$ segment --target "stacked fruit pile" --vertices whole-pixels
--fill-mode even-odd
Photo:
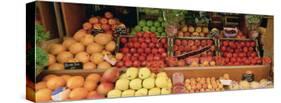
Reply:
[[[73,37],[69,37],[65,38],[61,44],[58,43],[54,44],[50,44],[47,49],[48,49],[49,57],[48,63],[49,65],[48,69],[51,70],[63,70],[64,68],[64,63],[77,62],[82,62],[83,64],[83,69],[97,69],[95,68],[102,69],[107,69],[111,67],[111,65],[115,65],[110,61],[116,61],[114,56],[112,54],[116,47],[116,43],[113,40],[112,34],[100,33],[95,36],[89,34],[84,30],[79,30],[79,31],[75,33]],[[104,56],[106,56],[110,59],[106,60],[104,59]]]
[[[193,66],[213,66],[216,64],[213,57],[215,56],[215,48],[213,40],[207,39],[199,39],[201,40],[195,39],[176,39],[173,47],[174,53],[174,55],[177,56],[181,55],[185,53],[191,52],[198,51],[204,48],[209,47],[211,47],[210,48],[202,52],[200,52],[193,56],[187,57],[185,59],[181,59],[177,60],[176,58],[170,58],[167,60],[172,62],[167,64],[169,64],[169,66],[184,66],[188,65]],[[172,63],[173,61],[177,61],[177,63]]]
[[[184,26],[181,27],[178,31],[179,31],[176,36],[179,37],[207,37],[209,33],[209,31],[208,27],[196,27],[184,25]]]
[[[223,86],[220,82],[219,80],[214,77],[197,77],[199,78],[194,78],[186,79],[185,82],[186,92],[188,93],[201,92],[216,91],[220,91],[224,90]]]
[[[255,81],[249,82],[245,80],[239,82],[235,81],[232,81],[232,85],[229,86],[229,89],[232,90],[247,89],[252,89],[265,88],[269,88],[273,87],[273,82],[266,79],[262,79],[259,81]]]
[[[128,68],[126,72],[122,74],[121,75],[119,79],[117,80],[115,85],[115,89],[108,92],[107,97],[110,98],[122,97],[137,96],[157,95],[164,94],[170,94],[171,92],[172,84],[171,80],[167,75],[165,72],[158,73],[156,76],[154,73],[151,73],[150,69],[146,68],[139,68],[130,67],[132,68]]]
[[[124,56],[121,61],[118,61],[116,65],[118,67],[132,67],[130,66],[139,67],[144,67],[146,66],[156,68],[160,68],[164,67],[164,60],[167,56],[167,42],[166,38],[157,38],[155,34],[151,32],[138,32],[137,31],[136,36],[127,38],[128,37],[121,37],[120,40],[121,52]]]
[[[103,33],[103,32],[107,33],[112,34],[113,32],[116,28],[117,26],[122,24],[118,19],[114,18],[112,13],[110,12],[105,12],[103,17],[99,16],[94,16],[89,19],[89,21],[84,23],[83,25],[83,29],[87,31],[85,32],[92,34]]]
[[[113,83],[115,82],[116,78],[119,78],[119,73],[120,72],[115,69],[107,69],[109,70],[105,71],[103,75],[101,76],[98,74],[92,74],[88,75],[85,79],[83,76],[81,76],[61,75],[61,76],[51,74],[44,77],[42,81],[39,82],[35,84],[36,92],[35,96],[37,102],[55,101],[72,100],[90,99],[94,99],[105,98],[106,94],[111,90],[113,89]]]
[[[262,59],[258,56],[256,49],[256,42],[254,41],[242,41],[226,40],[222,40],[220,45],[220,49],[222,57],[223,58],[219,58],[218,61],[222,65],[255,65],[260,64],[262,63]]]
[[[135,26],[132,31],[132,34],[135,34],[137,32],[141,32],[141,31],[145,32],[149,31],[151,32],[155,32],[157,36],[166,36],[165,29],[165,23],[161,17],[158,18],[158,19],[154,21],[152,20],[140,20],[138,24],[138,25]]]

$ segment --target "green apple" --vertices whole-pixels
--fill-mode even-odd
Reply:
[[[149,31],[150,28],[146,26],[145,25],[142,29],[142,31]]]
[[[159,72],[157,75],[157,77],[162,77],[160,76],[167,77],[168,77],[166,73],[167,72]]]
[[[127,90],[129,87],[129,83],[130,81],[128,79],[124,78],[117,80],[115,85],[115,89],[122,90]]]
[[[157,32],[163,32],[164,31],[163,27],[157,27]]]
[[[166,36],[166,32],[162,32],[161,35],[162,36]]]
[[[108,98],[112,98],[121,97],[122,92],[121,91],[121,90],[114,89],[116,90],[112,90],[108,92],[107,96]]]
[[[134,31],[138,32],[141,31],[142,28],[140,28],[142,27],[138,25],[134,27]]]
[[[160,88],[167,88],[169,83],[168,82],[168,78],[163,76],[159,76],[161,77],[157,77],[155,80],[155,85]]]
[[[146,96],[148,93],[148,89],[144,88],[142,88],[140,89],[135,92],[135,96]]]
[[[150,69],[146,68],[145,66],[144,68],[140,68],[138,76],[140,79],[145,79],[149,77],[150,77],[151,73]]]
[[[120,75],[119,78],[120,79],[127,79],[126,73],[124,73]]]
[[[146,21],[144,20],[140,20],[139,22],[139,26],[144,27],[142,26],[146,26]]]
[[[167,23],[165,22],[161,22],[161,26],[164,27],[166,27]]]
[[[130,83],[131,84],[129,84],[131,89],[137,90],[141,88],[142,88],[142,80],[138,78],[137,79],[133,79]]]
[[[161,22],[164,21],[162,17],[158,17],[157,21]]]
[[[155,79],[153,78],[148,78],[144,80],[142,85],[143,85],[144,88],[150,89],[155,87]]]
[[[134,67],[131,67],[127,69],[126,74],[127,78],[130,80],[135,79],[138,75],[138,69]]]
[[[148,20],[146,24],[147,24],[148,27],[150,27],[154,24],[153,23],[151,20]]]
[[[156,32],[157,28],[155,26],[151,26],[153,27],[150,27],[150,31],[152,32]]]
[[[171,88],[162,88],[161,90],[161,94],[171,94]]]
[[[155,21],[154,24],[154,26],[159,27],[161,26],[161,23],[157,21]]]
[[[131,90],[126,90],[122,92],[121,97],[130,97],[135,95],[135,91],[130,89]]]
[[[160,95],[161,93],[161,89],[159,88],[153,88],[149,90],[148,95],[151,95],[149,96],[154,95]]]

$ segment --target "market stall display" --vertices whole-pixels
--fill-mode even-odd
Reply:
[[[95,12],[83,11],[88,5],[75,5],[76,8],[84,8],[80,11],[90,14],[77,19],[81,21],[78,29],[72,28],[76,31],[74,34],[42,42],[39,40],[46,40],[48,32],[45,29],[35,30],[43,34],[35,41],[40,44],[40,48],[36,48],[37,65],[36,70],[43,70],[36,77],[34,90],[35,100],[39,102],[92,99],[160,95],[184,93],[210,92],[248,89],[269,88],[273,87],[274,82],[273,75],[273,61],[272,57],[263,55],[263,46],[260,39],[254,38],[247,32],[245,32],[243,27],[228,27],[225,25],[213,26],[208,24],[216,24],[209,18],[214,16],[205,12],[193,11],[175,10],[140,8],[128,8],[118,9],[114,6],[109,7],[105,6],[95,8],[99,13]],[[116,18],[123,16],[116,13],[121,12],[126,15],[126,9],[136,10],[136,21],[131,21],[138,24],[133,26],[129,26],[121,19]],[[65,20],[63,25],[71,25],[72,20]],[[221,13],[214,13],[215,16],[226,17]],[[75,16],[67,13],[63,11],[63,16]],[[237,13],[238,17],[245,17]]]

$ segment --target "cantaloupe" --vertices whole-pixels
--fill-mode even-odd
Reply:
[[[73,36],[73,38],[77,41],[81,41],[84,36],[88,34],[87,33],[85,30],[81,29],[80,30],[76,32]]]
[[[95,42],[101,45],[105,45],[111,41],[113,40],[111,39],[113,39],[111,34],[101,33],[100,33],[96,35],[94,39]]]
[[[50,48],[49,53],[54,54],[52,55],[56,55],[61,52],[65,51],[65,47],[63,45],[59,44],[53,44]]]
[[[88,45],[86,50],[88,54],[89,53],[90,54],[94,53],[98,53],[102,51],[104,47],[101,45],[96,43],[92,43]]]
[[[54,63],[48,66],[48,70],[64,70],[64,64],[58,63]]]
[[[114,41],[110,41],[107,45],[106,43],[105,49],[111,52],[115,50],[116,46],[116,43]]]
[[[67,87],[71,89],[82,87],[84,83],[84,78],[81,76],[75,76],[71,77],[70,79],[68,79],[67,83]]]
[[[99,63],[97,67],[97,69],[107,69],[111,68],[111,65],[107,62],[104,61],[104,62]]]
[[[92,81],[99,82],[101,78],[102,77],[98,74],[94,73],[93,74],[89,74],[86,78],[86,81]]]
[[[93,81],[85,81],[84,86],[84,88],[88,90],[89,91],[95,90],[97,86],[97,82]]]
[[[62,44],[65,48],[68,48],[73,44],[77,42],[75,39],[68,37],[69,38],[65,38]]]
[[[57,55],[57,61],[60,63],[64,63],[73,58],[73,54],[72,53],[67,51],[64,51],[60,53]]]
[[[47,88],[47,85],[45,81],[42,81],[35,84],[35,90],[37,91],[38,90]]]
[[[50,79],[49,79],[46,83],[48,89],[53,90],[58,89],[56,88],[63,87],[66,83],[66,82],[63,78],[59,77],[54,77]]]
[[[95,64],[91,62],[88,62],[83,64],[83,69],[86,70],[92,70],[96,69],[96,64]]]
[[[62,77],[66,82],[72,77],[70,75],[61,75],[63,76],[59,76]]]
[[[35,94],[35,98],[36,102],[46,102],[51,100],[51,96],[52,92],[50,89],[44,88],[46,89],[41,89],[36,92]]]
[[[85,50],[85,49],[84,45],[78,42],[73,44],[69,47],[69,51],[73,54],[76,54]]]
[[[50,54],[48,54],[48,65],[50,65],[56,62],[56,57],[54,55]]]
[[[85,63],[89,61],[90,55],[86,52],[81,52],[77,54],[76,53],[75,58],[79,61]]]
[[[69,95],[69,99],[72,100],[78,100],[85,99],[87,97],[88,93],[88,91],[84,88],[76,88],[72,90]]]
[[[43,79],[43,81],[47,81],[52,78],[54,77],[58,77],[57,76],[53,74],[50,74],[46,75]]]
[[[101,53],[95,53],[91,55],[90,59],[93,63],[98,64],[104,61],[103,56],[103,54]]]
[[[81,43],[86,46],[94,42],[94,36],[90,34],[85,35],[81,40]]]

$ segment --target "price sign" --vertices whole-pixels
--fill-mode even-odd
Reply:
[[[83,67],[83,63],[81,62],[71,62],[67,63],[64,63],[64,68],[67,69],[82,69]]]

